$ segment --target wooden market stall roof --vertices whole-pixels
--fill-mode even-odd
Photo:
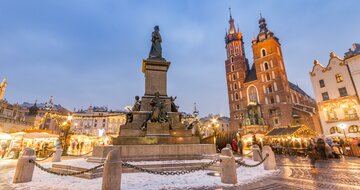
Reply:
[[[290,136],[295,137],[305,137],[316,136],[317,134],[315,131],[305,126],[296,126],[292,127],[288,127],[274,128],[269,131],[265,136],[270,137],[286,137]]]

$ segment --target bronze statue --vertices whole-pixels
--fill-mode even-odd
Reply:
[[[151,49],[149,54],[149,58],[161,58],[162,60],[162,49],[161,44],[162,40],[159,30],[160,32],[159,26],[157,25],[154,27],[154,31],[152,33],[152,40],[151,38],[152,44]]]
[[[167,114],[165,110],[164,102],[160,99],[160,95],[158,91],[157,93],[156,91],[155,96],[150,102],[151,107],[152,105],[152,110],[150,118],[151,122],[166,122],[167,120]]]
[[[133,105],[132,111],[140,111],[141,105],[141,101],[139,100],[139,96],[135,96],[135,100],[134,107]]]
[[[178,112],[178,110],[179,106],[178,106],[173,102],[175,101],[177,97],[176,96],[174,97],[171,96],[170,98],[171,104],[171,112]]]

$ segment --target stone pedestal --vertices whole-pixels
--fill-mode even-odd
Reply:
[[[236,184],[237,182],[236,163],[234,157],[232,153],[232,150],[227,148],[223,148],[221,151],[220,160],[221,158],[220,168],[221,166],[221,181],[222,183],[231,184]]]
[[[170,126],[168,122],[164,122],[166,123],[148,123],[147,125],[146,136],[170,136]]]
[[[53,154],[52,158],[52,162],[61,162],[61,158],[62,152],[61,146],[56,146],[56,147]]]
[[[17,164],[16,169],[13,180],[13,183],[23,183],[32,181],[33,171],[34,173],[34,167],[35,167],[34,163],[30,163],[29,160],[34,160],[36,159],[35,152],[33,149],[29,148],[25,148],[23,154],[18,160]]]
[[[263,149],[262,156],[264,159],[266,155],[269,154],[268,158],[264,161],[263,166],[264,164],[264,169],[267,170],[275,170],[276,168],[276,162],[274,153],[271,148],[270,146],[264,146]]]
[[[102,146],[94,146],[92,156],[87,161],[96,162],[103,162],[107,154],[112,150],[120,150],[121,157],[123,161],[135,161],[158,160],[182,160],[201,159],[207,156],[216,154],[215,144],[157,144],[153,145],[124,145]]]
[[[122,168],[120,151],[117,149],[110,151],[107,156],[106,160],[104,164],[104,168],[102,182],[102,190],[120,190],[121,188],[121,182]]]
[[[261,161],[262,160],[261,156],[261,152],[259,148],[253,148],[253,160],[256,161]]]
[[[163,59],[145,59],[147,60],[143,60],[142,66],[142,70],[145,75],[145,95],[153,95],[157,92],[159,92],[161,97],[162,96],[167,96],[167,72],[169,68],[170,64],[170,63]],[[144,111],[150,110],[147,106],[142,104],[141,106],[141,110],[146,110]]]

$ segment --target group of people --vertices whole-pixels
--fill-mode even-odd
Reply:
[[[240,138],[237,142],[234,138],[231,142],[231,144],[230,144],[232,149],[235,153],[239,153],[241,156],[243,153],[243,144],[241,139]]]
[[[80,141],[76,139],[77,140],[72,139],[71,142],[71,150],[69,151],[76,153],[81,153],[84,147],[84,141]]]

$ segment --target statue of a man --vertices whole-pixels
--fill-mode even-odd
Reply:
[[[135,96],[135,101],[134,105],[132,109],[132,111],[140,111],[141,103],[140,99],[139,101],[139,96]]]
[[[178,112],[178,107],[180,107],[176,105],[175,102],[174,102],[177,97],[176,96],[174,97],[171,96],[170,98],[171,104],[171,112]]]
[[[162,58],[162,49],[161,45],[162,39],[159,31],[160,31],[159,27],[157,24],[154,28],[154,31],[152,33],[152,40],[151,38],[152,44],[151,49],[149,54],[149,58]]]

